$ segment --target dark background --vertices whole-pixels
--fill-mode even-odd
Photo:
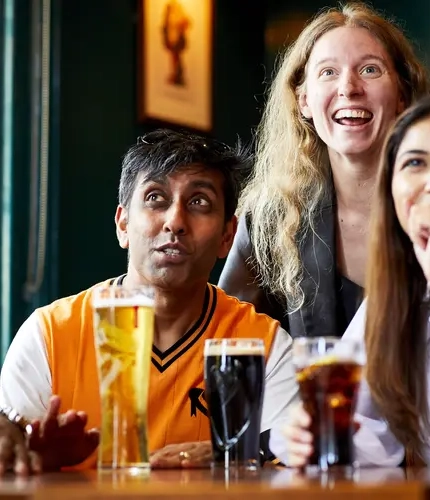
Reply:
[[[52,17],[54,38],[52,49],[54,64],[51,121],[51,147],[48,254],[42,289],[28,301],[22,298],[26,272],[28,233],[28,122],[29,110],[28,87],[28,64],[32,49],[29,39],[29,2],[16,0],[15,90],[14,192],[12,242],[12,332],[16,330],[33,308],[59,297],[77,292],[99,281],[124,272],[126,268],[126,254],[117,245],[113,220],[116,204],[121,157],[138,136],[154,125],[137,121],[137,58],[138,4],[136,0],[83,0],[53,1]],[[249,142],[252,130],[258,123],[264,99],[263,94],[271,75],[277,51],[300,31],[305,21],[327,3],[316,0],[286,1],[214,0],[213,95],[213,137],[233,144],[238,136]],[[419,46],[423,58],[428,62],[430,57],[430,1],[379,0],[373,5],[404,21],[403,26]],[[212,273],[211,281],[216,282],[222,266],[221,262]]]

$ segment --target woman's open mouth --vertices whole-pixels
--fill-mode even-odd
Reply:
[[[351,109],[346,108],[336,111],[332,118],[337,123],[341,125],[348,126],[357,126],[364,125],[370,122],[373,118],[373,114],[369,111],[361,108],[357,108]]]

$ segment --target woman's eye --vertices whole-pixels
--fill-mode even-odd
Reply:
[[[403,168],[410,167],[419,167],[424,165],[424,161],[422,159],[418,158],[411,158],[404,163]]]
[[[379,75],[381,72],[380,68],[374,65],[371,65],[364,67],[361,73],[367,75]]]
[[[332,69],[326,69],[321,72],[322,77],[323,76],[333,76],[334,74],[334,70]]]

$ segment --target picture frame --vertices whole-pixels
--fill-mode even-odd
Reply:
[[[140,121],[150,120],[210,133],[212,129],[212,119],[213,25],[213,0],[140,0],[139,12],[138,85],[138,113]]]

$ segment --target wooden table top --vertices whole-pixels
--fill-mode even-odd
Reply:
[[[233,473],[226,475],[223,470],[179,470],[151,471],[147,477],[131,475],[119,472],[115,473],[91,471],[83,473],[55,473],[26,478],[16,478],[11,475],[0,480],[0,499],[26,499],[45,500],[49,498],[63,500],[72,500],[85,499],[91,500],[112,499],[118,500],[157,499],[167,500],[175,498],[204,498],[208,500],[215,500],[220,498],[250,500],[261,498],[269,500],[323,500],[327,499],[368,500],[419,500],[430,499],[430,469],[363,469],[355,471],[353,475],[340,471],[329,474],[310,472],[305,475],[287,469],[275,468],[264,469],[256,473]]]

